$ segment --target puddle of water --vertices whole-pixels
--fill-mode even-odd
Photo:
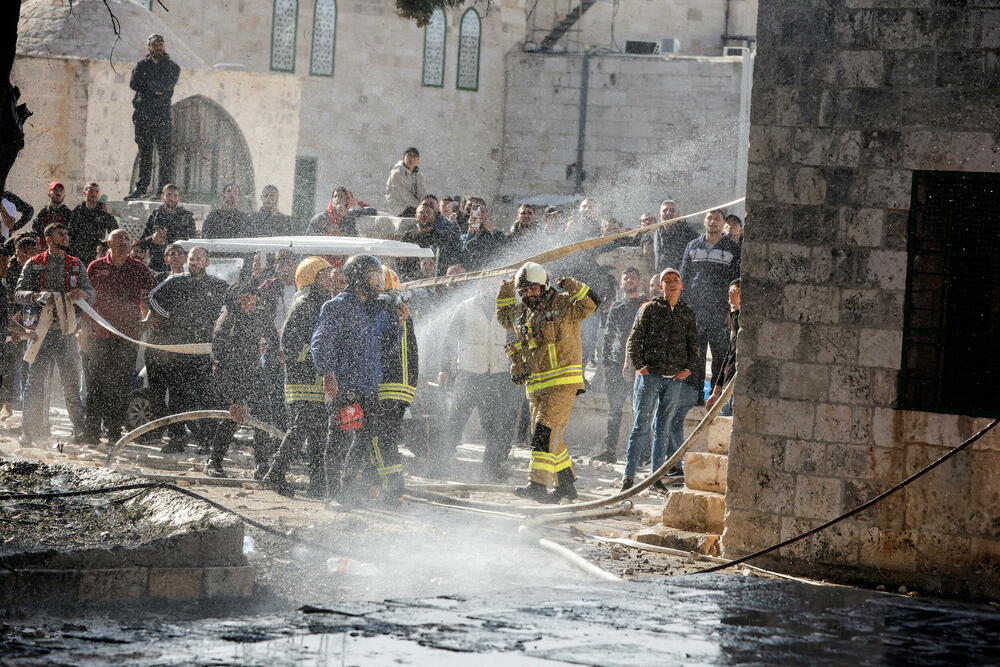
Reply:
[[[344,665],[432,665],[436,667],[467,666],[474,662],[478,667],[494,664],[520,666],[569,664],[551,660],[509,653],[471,653],[451,651],[420,645],[414,641],[387,636],[361,637],[343,633],[300,635],[253,643],[241,643],[225,646],[206,644],[203,650],[196,653],[204,663],[211,664],[217,661],[232,665],[265,665],[272,667],[291,665],[302,667],[340,667]]]

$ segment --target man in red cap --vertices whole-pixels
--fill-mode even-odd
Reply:
[[[51,203],[39,210],[32,224],[32,231],[38,240],[40,252],[45,250],[44,231],[49,224],[60,224],[68,228],[72,211],[64,204],[65,188],[63,183],[59,181],[53,181],[48,186],[48,196]]]

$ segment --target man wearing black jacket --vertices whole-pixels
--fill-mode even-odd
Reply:
[[[192,213],[180,204],[180,194],[177,185],[169,183],[162,188],[161,199],[163,204],[151,213],[142,234],[141,241],[148,248],[150,269],[155,272],[167,271],[169,267],[165,260],[165,250],[168,245],[180,240],[189,240],[197,237],[196,227]]]
[[[86,185],[84,192],[85,200],[72,211],[68,227],[68,231],[70,235],[70,255],[77,256],[86,267],[96,258],[96,245],[107,237],[109,233],[119,228],[117,221],[105,208],[100,199],[100,186],[95,182],[91,182]]]
[[[646,299],[639,291],[640,277],[638,269],[629,266],[622,274],[620,283],[623,297],[614,302],[608,311],[603,346],[603,363],[606,383],[605,387],[608,404],[607,434],[604,451],[593,459],[610,463],[617,462],[615,450],[617,446],[625,399],[631,396],[631,387],[627,379],[623,378],[621,370],[625,355],[625,345],[640,306]]]
[[[144,196],[150,184],[154,144],[159,157],[159,188],[173,181],[174,166],[173,161],[171,99],[180,74],[180,67],[171,60],[166,52],[163,37],[154,33],[147,38],[148,55],[136,64],[130,79],[130,88],[136,91],[133,99],[135,140],[138,146],[139,171],[135,188],[126,199],[138,199]]]
[[[634,377],[633,408],[633,425],[628,442],[622,490],[631,488],[641,454],[652,433],[653,441],[651,450],[652,470],[658,469],[683,441],[683,420],[696,398],[697,392],[691,384],[692,372],[698,360],[698,335],[695,314],[680,298],[683,287],[680,272],[669,267],[660,274],[660,284],[664,294],[643,305],[633,326],[626,345],[627,356],[622,369],[623,377]],[[665,490],[664,485],[658,480],[654,487]]]

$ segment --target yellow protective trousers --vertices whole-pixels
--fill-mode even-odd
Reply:
[[[532,435],[531,450],[531,462],[529,468],[529,481],[546,485],[551,477],[557,484],[557,473],[568,468],[576,479],[576,475],[572,468],[572,462],[563,436],[570,417],[578,389],[574,387],[566,387],[556,386],[543,391],[529,394]]]

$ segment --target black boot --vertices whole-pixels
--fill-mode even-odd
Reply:
[[[228,475],[222,465],[222,458],[213,456],[205,465],[204,470],[204,474],[207,476],[217,478],[226,478]]]
[[[277,459],[268,471],[262,476],[261,480],[265,487],[281,495],[288,497],[294,497],[294,491],[286,480],[284,467],[279,465]]]
[[[525,486],[516,488],[513,493],[520,498],[532,500],[542,503],[549,502],[547,490],[545,485],[534,482],[530,482]]]
[[[578,494],[575,488],[575,480],[571,468],[565,468],[557,473],[558,483],[555,489],[547,494],[547,503],[556,504],[565,498],[571,501],[577,498]]]

